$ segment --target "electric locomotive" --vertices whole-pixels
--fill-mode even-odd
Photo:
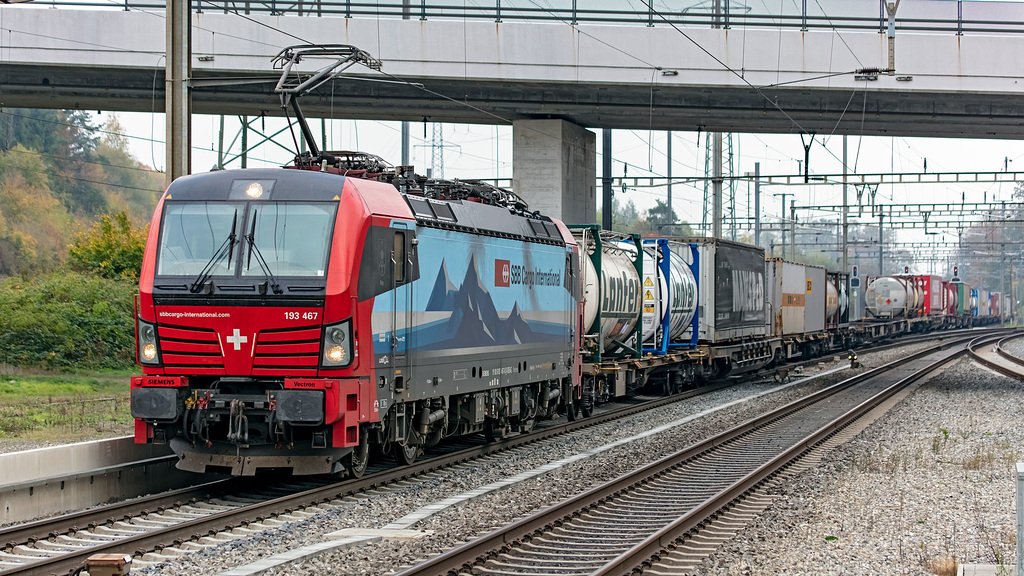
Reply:
[[[294,169],[251,169],[218,171],[181,178],[171,184],[155,210],[147,242],[137,301],[137,353],[144,375],[132,378],[131,405],[137,443],[169,443],[182,470],[250,475],[262,469],[280,469],[294,474],[337,473],[363,474],[372,444],[392,453],[401,464],[413,461],[421,450],[448,436],[482,432],[493,438],[531,428],[537,420],[575,409],[572,400],[580,398],[578,247],[563,223],[532,213],[512,193],[482,184],[434,181],[382,167],[383,161],[368,155],[331,152],[298,158]]]

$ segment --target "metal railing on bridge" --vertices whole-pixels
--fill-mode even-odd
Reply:
[[[709,2],[693,2],[692,6],[655,10],[651,1],[646,9],[624,9],[620,0],[548,0],[543,4],[530,0],[490,0],[461,5],[423,0],[403,0],[374,2],[341,0],[190,0],[194,13],[213,12],[319,17],[473,20],[615,25],[732,28],[758,28],[887,32],[888,18],[882,0],[874,6],[869,2],[826,2],[831,14],[826,13],[817,1],[818,13],[808,13],[807,0],[789,10],[783,9],[778,13],[756,12],[753,7],[727,0],[715,11]],[[922,2],[905,6],[894,21],[896,31],[963,34],[1018,34],[1024,32],[1024,21],[1016,19],[1020,13],[1020,3],[983,3],[958,0]],[[64,7],[110,9],[113,3],[69,0],[39,2],[47,7]],[[164,10],[166,3],[141,0],[125,0],[115,5],[125,10]]]

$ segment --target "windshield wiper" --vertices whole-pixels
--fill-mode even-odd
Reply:
[[[237,209],[232,220],[231,230],[228,236],[206,264],[194,282],[190,285],[189,290],[191,293],[195,293],[202,289],[203,286],[211,275],[212,271],[226,255],[228,258],[228,266],[230,269],[231,261],[231,255],[236,239]]]
[[[255,253],[257,261],[261,269],[269,281],[272,290],[274,294],[282,294],[283,290],[272,273],[269,266],[260,251],[254,240],[254,231],[255,231],[257,211],[254,209],[252,217],[252,224],[249,232],[245,237],[249,244],[246,265],[247,270],[251,264],[252,255]]]

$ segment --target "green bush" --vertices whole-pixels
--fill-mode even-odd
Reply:
[[[138,279],[143,257],[147,228],[133,228],[125,210],[115,215],[103,215],[88,233],[81,234],[70,248],[69,252],[71,264],[78,270],[89,271],[105,278],[120,278],[134,280]]]
[[[134,337],[133,298],[137,290],[137,284],[123,279],[107,279],[65,270],[32,278],[8,278],[0,282],[0,337],[0,361],[16,366],[58,369],[127,369],[134,365]]]

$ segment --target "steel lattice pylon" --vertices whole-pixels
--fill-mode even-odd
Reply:
[[[431,169],[432,177],[440,179],[444,177],[444,151],[443,128],[442,123],[434,123],[432,132],[431,149],[432,154],[431,159]]]
[[[730,239],[736,240],[736,190],[737,186],[734,156],[733,137],[732,133],[724,133],[723,138],[723,155],[722,176],[724,181],[728,183],[723,185],[723,194],[722,203],[724,224],[728,224]],[[713,133],[707,133],[705,137],[705,159],[704,204],[702,227],[705,235],[710,235],[713,204],[713,183],[711,179],[714,169],[713,147],[712,143]]]

